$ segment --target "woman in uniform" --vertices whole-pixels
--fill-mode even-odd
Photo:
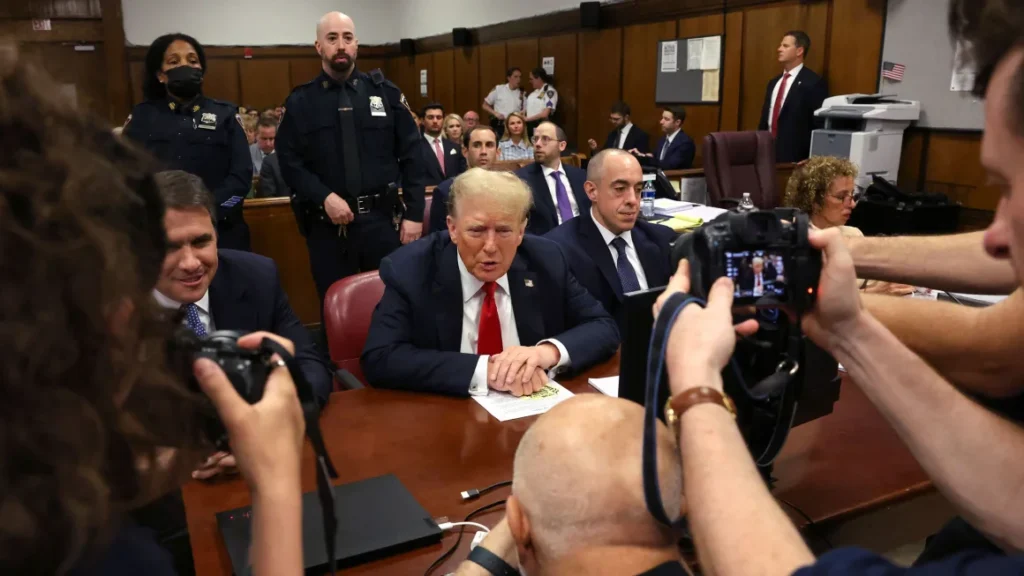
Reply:
[[[538,67],[531,71],[529,79],[531,84],[534,89],[527,98],[525,104],[526,121],[528,129],[528,136],[532,136],[533,130],[543,121],[550,120],[557,107],[558,99],[558,92],[552,85],[553,80],[542,67]]]
[[[249,231],[242,214],[243,200],[251,188],[253,168],[246,137],[235,104],[207,98],[202,93],[203,78],[206,67],[206,57],[202,46],[192,37],[182,34],[169,34],[156,39],[147,51],[143,87],[145,101],[134,107],[122,134],[140,144],[164,163],[167,169],[180,169],[199,176],[215,197],[217,213],[218,248],[249,250]]]

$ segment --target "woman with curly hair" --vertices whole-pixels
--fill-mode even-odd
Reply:
[[[844,236],[862,237],[863,233],[858,228],[845,225],[857,204],[855,180],[858,173],[857,167],[847,159],[827,156],[818,156],[810,159],[795,171],[788,182],[783,201],[784,206],[800,209],[809,215],[811,226],[817,229],[838,227]],[[861,288],[867,292],[905,295],[913,292],[913,287],[901,284],[893,284],[886,282],[862,281]]]
[[[153,161],[101,123],[59,98],[58,86],[39,69],[22,62],[14,45],[0,43],[0,279],[0,348],[5,352],[0,380],[0,574],[172,574],[171,561],[149,532],[130,522],[128,512],[180,486],[211,447],[203,434],[203,422],[215,407],[228,431],[241,471],[251,485],[259,526],[254,531],[253,565],[259,573],[302,574],[300,469],[303,421],[294,386],[286,371],[274,370],[263,401],[249,406],[235,391],[215,363],[205,360],[172,371],[165,353],[174,324],[159,313],[152,294],[166,250],[163,207],[154,178]],[[188,370],[213,404],[185,384]],[[260,334],[241,345],[258,346]]]

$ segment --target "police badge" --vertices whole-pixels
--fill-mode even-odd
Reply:
[[[370,108],[371,116],[380,117],[386,117],[386,111],[381,97],[371,95],[369,98],[369,104]]]
[[[202,129],[211,130],[216,130],[217,117],[216,114],[205,112],[201,114],[200,122],[197,127]]]

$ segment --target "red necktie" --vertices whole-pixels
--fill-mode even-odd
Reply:
[[[503,348],[500,323],[494,294],[497,286],[495,282],[485,282],[483,290],[485,294],[480,316],[477,353],[481,355],[494,355],[502,352]]]
[[[445,168],[444,157],[441,146],[439,138],[434,140],[434,145],[435,151],[440,167],[441,171],[444,176],[445,173]]]
[[[777,137],[778,127],[778,122],[784,100],[788,79],[791,75],[789,73],[785,73],[780,83],[778,93],[774,105],[772,115],[772,121],[771,130],[773,137]]]

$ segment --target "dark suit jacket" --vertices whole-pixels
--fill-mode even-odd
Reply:
[[[793,84],[781,110],[775,142],[777,162],[798,162],[808,158],[810,151],[811,133],[815,128],[824,125],[814,117],[814,112],[821,108],[823,101],[828,95],[828,84],[817,74],[804,66],[796,78],[791,79]],[[764,131],[769,130],[769,121],[774,105],[772,94],[776,85],[782,77],[781,73],[769,82],[766,91],[759,128]]]
[[[443,230],[447,230],[448,200],[451,186],[455,178],[449,178],[436,186],[433,193],[430,213],[428,219],[430,225],[429,232],[434,232]]]
[[[284,182],[280,167],[279,159],[276,153],[272,153],[264,158],[260,172],[260,178],[259,185],[256,191],[255,197],[261,198],[278,197],[291,197],[291,191],[287,184]]]
[[[664,159],[661,159],[661,151],[667,141],[665,136],[661,137],[658,142],[653,153],[653,157],[654,165],[663,170],[688,169],[692,167],[696,149],[694,142],[682,129],[672,141],[665,155]]]
[[[649,135],[644,131],[634,124],[627,135],[622,149],[629,150],[635,148],[640,152],[645,153],[649,152]],[[613,130],[608,135],[603,149],[618,148],[618,143],[619,135],[617,130]]]
[[[306,378],[322,406],[332,390],[332,378],[308,331],[300,322],[293,311],[281,287],[275,262],[265,257],[246,252],[222,249],[218,251],[219,263],[217,271],[210,285],[210,311],[214,326],[218,330],[230,330],[242,332],[267,331],[291,340],[295,346],[295,356]]]
[[[445,161],[445,170],[443,174],[438,163],[436,153],[429,142],[421,135],[420,142],[421,157],[427,176],[426,186],[436,186],[447,178],[454,178],[467,169],[467,162],[461,151],[461,144],[452,142],[442,137],[443,152]]]
[[[738,283],[740,290],[753,290],[755,281],[755,276],[752,268],[747,268],[740,276]],[[769,264],[766,264],[762,272],[762,280],[766,285],[772,283],[777,279],[778,275],[773,265]]]
[[[386,287],[384,294],[374,313],[361,362],[370,385],[465,396],[480,356],[461,353],[463,300],[457,250],[446,232],[438,232],[400,248],[382,261],[380,275]],[[557,246],[549,240],[526,235],[507,273],[520,345],[531,346],[546,338],[556,338],[566,347],[574,373],[582,371],[612,356],[620,343],[615,323],[599,303],[577,283]]]
[[[525,181],[532,191],[534,204],[530,212],[527,228],[527,232],[536,235],[543,235],[558,226],[557,208],[552,198],[547,180],[544,175],[541,163],[532,163],[514,172],[518,177]],[[574,195],[580,213],[590,210],[591,203],[584,190],[584,183],[586,179],[586,171],[563,163],[562,167],[572,188],[566,192]]]
[[[550,231],[545,237],[557,243],[562,250],[573,274],[583,287],[602,304],[609,313],[618,320],[621,304],[624,298],[624,292],[610,251],[594,221],[590,210]],[[671,242],[678,236],[669,227],[638,220],[631,234],[636,251],[650,288],[666,286],[671,274],[670,262]]]

